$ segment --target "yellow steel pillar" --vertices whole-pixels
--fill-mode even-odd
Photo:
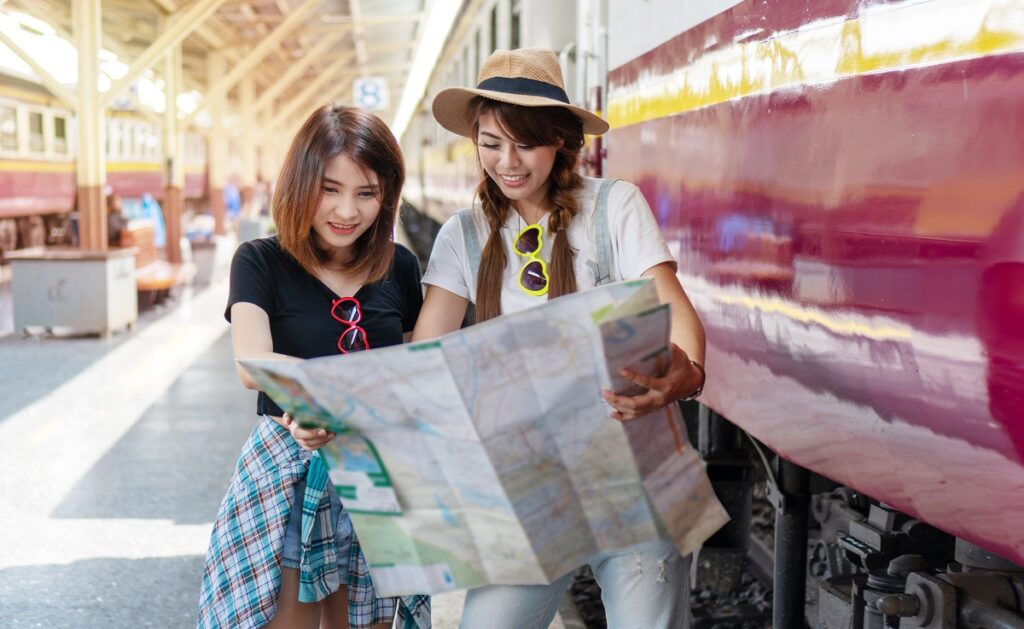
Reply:
[[[209,103],[208,109],[211,119],[211,126],[208,136],[209,153],[208,158],[209,192],[211,210],[215,221],[215,234],[224,235],[225,210],[224,191],[228,162],[228,140],[224,124],[225,104],[228,96],[224,93],[220,95],[208,94],[206,98],[214,97]],[[208,86],[215,86],[224,78],[226,67],[226,59],[222,52],[214,52],[208,58]]]
[[[79,0],[72,3],[74,36],[78,53],[78,78],[77,115],[78,141],[77,176],[77,199],[80,248],[84,249],[107,250],[107,226],[104,193],[105,175],[103,110],[98,87],[98,67],[102,36],[101,0]]]
[[[247,207],[252,198],[256,180],[257,165],[256,160],[256,137],[258,133],[258,128],[256,124],[256,112],[254,106],[254,82],[250,76],[242,80],[240,84],[241,128],[241,159],[242,163],[241,184],[241,193],[243,208]]]
[[[185,179],[185,154],[183,136],[183,125],[178,117],[177,98],[182,89],[183,80],[181,44],[175,44],[164,58],[164,69],[165,95],[163,148],[165,169],[164,178],[164,200],[163,207],[167,233],[166,252],[168,261],[176,263],[181,261],[180,239],[182,234],[183,191]]]

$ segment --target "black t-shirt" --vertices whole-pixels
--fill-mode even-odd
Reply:
[[[311,358],[339,354],[338,338],[347,327],[331,316],[332,301],[339,296],[314,276],[309,274],[291,255],[281,248],[276,236],[246,242],[239,246],[231,265],[229,298],[225,316],[230,323],[231,305],[241,302],[252,303],[265,311],[269,318],[274,352],[301,358]],[[384,279],[361,287],[354,296],[360,303],[362,318],[359,324],[365,331],[370,348],[401,344],[404,332],[412,331],[422,303],[421,274],[417,259],[408,249],[396,243],[393,264]],[[257,413],[279,416],[284,412],[267,396],[260,391],[257,403]]]

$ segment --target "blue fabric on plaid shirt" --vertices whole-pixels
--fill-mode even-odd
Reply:
[[[389,622],[397,613],[399,629],[430,629],[430,600],[428,596],[393,598],[376,598],[368,567],[355,535],[348,557],[336,557],[329,501],[326,496],[327,470],[321,459],[301,449],[285,428],[265,417],[253,432],[242,451],[230,488],[221,505],[213,530],[205,565],[197,626],[201,628],[226,627],[261,627],[273,619],[281,580],[281,560],[284,538],[296,485],[305,476],[307,487],[303,500],[303,540],[300,564],[300,601],[309,602],[321,600],[347,582],[350,624],[353,629],[362,629],[376,623]]]

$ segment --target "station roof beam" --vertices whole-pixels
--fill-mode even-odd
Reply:
[[[253,105],[254,111],[261,111],[304,75],[307,69],[316,62],[322,60],[332,48],[348,35],[348,29],[338,28],[335,35],[323,38],[300,59],[290,63],[287,70],[268,88],[256,99]]]
[[[77,106],[77,97],[59,82],[30,55],[5,33],[0,29],[0,42],[2,42],[23,60],[36,74],[51,93],[61,100],[64,105],[74,111]],[[0,0],[0,4],[4,3]]]
[[[301,107],[307,103],[313,95],[321,94],[325,87],[343,76],[342,70],[346,68],[351,63],[355,56],[353,51],[340,56],[328,66],[325,70],[318,72],[318,76],[314,80],[307,84],[301,92],[283,105],[272,119],[269,128],[274,129],[293,117],[301,111]]]
[[[239,62],[216,85],[208,85],[203,99],[203,103],[212,102],[222,97],[240,80],[255,68],[271,49],[275,47],[300,24],[304,21],[309,14],[321,4],[323,0],[306,0],[298,7],[291,11],[283,21]],[[202,103],[199,108],[189,116],[189,120],[203,107]]]
[[[103,95],[103,106],[107,106],[118,94],[126,88],[147,69],[160,59],[174,46],[182,42],[196,27],[217,10],[224,0],[197,0],[192,5],[171,17],[166,28],[148,48],[132,62],[127,73],[112,85],[111,89]]]
[[[365,41],[365,31],[363,23],[361,4],[360,0],[349,0],[349,10],[351,15],[353,39],[355,46],[357,64],[360,75],[364,77],[368,75],[368,62]]]

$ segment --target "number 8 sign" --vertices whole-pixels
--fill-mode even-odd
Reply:
[[[360,107],[371,110],[379,110],[388,108],[389,104],[388,99],[388,86],[385,77],[363,77],[355,79],[353,84],[354,96],[353,96],[355,104]]]

